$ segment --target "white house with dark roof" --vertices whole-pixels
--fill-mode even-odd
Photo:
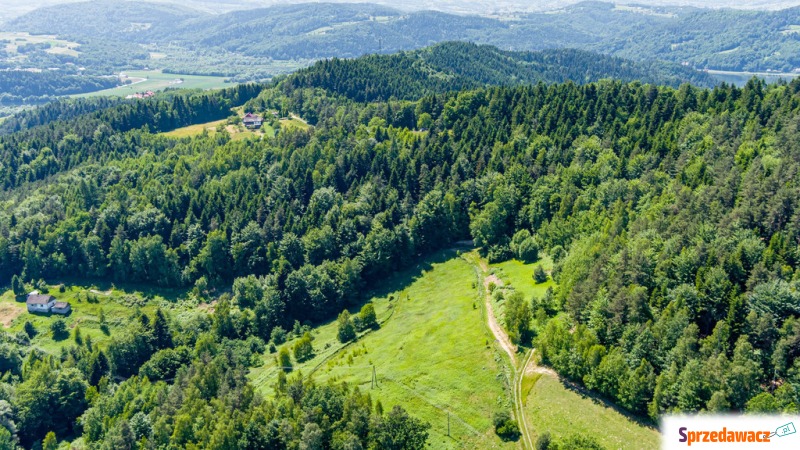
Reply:
[[[57,301],[56,298],[51,295],[45,294],[41,294],[37,291],[34,291],[28,294],[26,301],[27,310],[31,313],[52,313],[66,315],[71,312],[71,306],[69,302]]]
[[[68,302],[58,301],[53,304],[51,311],[52,313],[66,315],[70,313],[71,309],[71,305]]]
[[[29,293],[26,300],[26,304],[28,312],[49,313],[56,302],[55,297],[47,294],[41,294],[37,291]]]

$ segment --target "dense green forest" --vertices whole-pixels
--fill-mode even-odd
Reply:
[[[0,105],[6,106],[24,104],[37,104],[49,102],[54,97],[88,92],[111,88],[119,84],[119,79],[111,77],[106,77],[66,75],[57,72],[47,71],[40,72],[18,71],[0,71]]]
[[[134,2],[95,1],[52,6],[34,11],[3,24],[4,31],[26,31],[36,34],[53,33],[82,43],[79,56],[32,52],[24,66],[45,67],[75,63],[102,74],[114,69],[156,67],[182,73],[211,73],[260,79],[285,72],[272,61],[304,61],[331,57],[348,58],[374,53],[390,53],[424,47],[440,42],[458,40],[494,45],[505,50],[526,51],[559,48],[577,48],[640,61],[662,60],[704,69],[763,71],[770,70],[788,72],[800,66],[800,7],[774,11],[755,11],[674,7],[623,7],[601,2],[584,2],[547,12],[510,14],[506,17],[486,17],[427,11],[404,12],[383,6],[364,4],[308,4],[286,5],[220,14],[211,14],[175,5]],[[138,44],[145,44],[152,50],[167,55],[162,59],[152,59]],[[227,68],[222,61],[237,59],[236,65]],[[84,18],[91,15],[94,19],[87,23]]]
[[[502,85],[507,86],[571,81],[585,83],[611,78],[626,81],[639,80],[643,82],[677,87],[685,82],[710,87],[716,83],[708,75],[680,66],[663,63],[639,63],[577,50],[553,50],[538,52],[505,52],[491,46],[457,42],[447,42],[420,50],[389,55],[372,55],[352,60],[335,59],[322,61],[309,68],[294,72],[283,84],[284,88],[317,87],[359,101],[420,98],[426,94],[473,89],[490,85]]]
[[[289,77],[276,86],[244,85],[214,93],[177,94],[145,101],[85,106],[85,114],[72,114],[66,101],[27,115],[0,138],[0,279],[20,294],[37,281],[80,275],[87,280],[130,281],[163,287],[180,286],[216,303],[213,313],[183,318],[137,313],[133,325],[101,349],[81,339],[58,355],[47,355],[29,344],[29,333],[3,334],[0,439],[18,438],[26,447],[54,432],[59,439],[78,437],[100,448],[313,448],[421,448],[427,426],[398,408],[387,411],[350,385],[322,385],[291,374],[275,386],[275,399],[264,400],[243,377],[254,356],[265,352],[282,329],[303,336],[305,325],[331,319],[390,274],[455,241],[471,238],[489,260],[498,261],[539,251],[552,256],[558,288],[515,309],[518,336],[540,348],[544,363],[635,413],[656,418],[671,411],[799,411],[800,216],[798,198],[800,82],[768,86],[754,79],[744,87],[668,87],[608,80],[583,85],[567,82],[428,94],[418,99],[363,102],[317,87],[296,87]],[[157,132],[228,117],[238,104],[248,111],[298,114],[313,126],[284,128],[273,138],[234,140],[225,132],[175,139]],[[398,90],[381,95],[400,99],[412,94],[387,81]],[[367,66],[353,76],[374,76]]]

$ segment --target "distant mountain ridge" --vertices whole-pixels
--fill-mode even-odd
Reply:
[[[370,55],[355,59],[333,59],[321,61],[286,78],[282,83],[287,88],[318,87],[360,101],[385,100],[391,98],[414,99],[427,94],[478,88],[489,85],[511,86],[541,82],[550,83],[573,81],[580,84],[611,78],[627,81],[640,80],[647,83],[676,86],[687,82],[702,86],[711,86],[715,81],[706,74],[673,64],[656,62],[641,63],[579,50],[570,49],[535,52],[515,52],[503,51],[493,46],[459,42],[446,42],[423,49],[389,55]]]
[[[658,59],[700,68],[758,71],[773,70],[787,72],[800,67],[800,7],[774,11],[759,11],[666,6],[624,6],[601,2],[582,2],[552,11],[487,17],[430,11],[405,12],[385,6],[363,3],[308,3],[212,14],[175,5],[140,2],[113,2],[103,0],[42,8],[8,22],[2,29],[35,33],[53,33],[85,42],[135,42],[163,50],[178,47],[196,52],[227,52],[251,58],[270,58],[274,60],[308,60],[336,57],[350,58],[373,53],[389,53],[420,48],[447,41],[466,41],[493,45],[505,50],[532,51],[556,48],[577,48],[641,61]]]

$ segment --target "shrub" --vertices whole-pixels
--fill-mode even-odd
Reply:
[[[314,352],[312,344],[312,340],[311,336],[309,332],[305,332],[303,336],[295,345],[293,349],[295,358],[298,362],[302,362],[312,357]]]
[[[487,254],[487,258],[490,263],[494,263],[506,261],[510,259],[514,256],[510,249],[508,245],[494,245],[489,248]]]
[[[356,337],[356,331],[355,326],[348,311],[344,310],[338,317],[338,330],[337,337],[340,342],[345,343],[354,340]]]
[[[282,347],[278,353],[277,360],[279,366],[283,371],[288,372],[292,370],[292,365],[290,355],[288,350],[286,347]]]
[[[38,333],[35,327],[30,321],[26,321],[23,328],[25,333],[27,334],[30,339],[34,338]]]
[[[286,342],[287,333],[282,327],[277,326],[272,329],[270,336],[271,341],[276,345],[280,345]]]
[[[535,443],[536,450],[546,450],[550,449],[551,443],[551,436],[549,432],[545,432],[540,435],[537,439]]]
[[[519,428],[517,422],[511,418],[508,412],[504,411],[495,413],[493,420],[496,434],[504,441],[514,441],[518,439],[520,434]]]
[[[57,319],[51,323],[50,328],[51,333],[54,340],[58,341],[66,339],[69,335],[66,324],[62,319]]]
[[[540,264],[535,267],[533,277],[536,283],[538,284],[543,283],[547,281],[547,275],[543,268],[542,268],[541,264]]]
[[[377,328],[378,326],[377,319],[373,303],[366,303],[361,309],[358,316],[360,324],[359,330],[364,330],[370,328]]]
[[[525,240],[519,245],[516,256],[519,259],[526,262],[533,262],[538,260],[539,246],[532,237]]]

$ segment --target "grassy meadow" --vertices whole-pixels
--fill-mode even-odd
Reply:
[[[26,32],[20,32],[4,31],[0,33],[0,41],[8,41],[4,44],[0,43],[0,49],[2,49],[13,59],[25,59],[27,56],[18,52],[18,47],[28,44],[50,44],[50,48],[45,51],[49,53],[73,56],[78,56],[80,44],[65,40],[59,39],[53,35],[32,35]]]
[[[205,132],[212,136],[217,133],[218,127],[223,126],[230,136],[232,140],[242,140],[250,138],[275,137],[276,131],[269,123],[264,122],[260,128],[256,130],[252,130],[248,129],[241,124],[234,125],[228,123],[227,119],[224,119],[205,123],[187,126],[163,133],[163,135],[178,138],[197,136]],[[233,112],[241,117],[245,116],[242,107],[233,109]]]
[[[168,88],[185,89],[216,89],[234,86],[233,84],[225,82],[226,78],[222,77],[188,75],[164,73],[159,70],[151,70],[143,71],[128,71],[123,73],[132,81],[132,84],[99,91],[71,96],[75,97],[110,96],[125,96],[139,92],[164,90]],[[176,79],[183,79],[182,83],[175,83]]]
[[[493,344],[493,338],[485,326],[475,268],[453,251],[446,251],[438,254],[416,266],[386,281],[381,292],[375,292],[372,297],[381,327],[360,337],[358,341],[344,348],[336,338],[336,322],[315,328],[313,344],[318,355],[293,369],[322,382],[344,381],[367,391],[388,410],[395,404],[402,405],[418,417],[430,423],[430,447],[439,449],[462,448],[515,448],[517,443],[504,443],[493,433],[492,416],[495,411],[511,410],[509,393],[505,388],[508,378],[505,360]],[[252,371],[251,380],[268,395],[278,375],[274,355],[268,355],[263,366]],[[377,387],[372,388],[373,366],[377,377]],[[450,415],[450,437],[447,434],[448,411]]]
[[[576,434],[591,436],[607,449],[655,449],[660,447],[660,436],[657,430],[642,424],[636,419],[622,413],[617,409],[591,397],[565,386],[556,376],[550,373],[527,374],[522,388],[526,395],[523,401],[528,421],[531,425],[535,440],[541,433],[548,432],[556,439]]]

